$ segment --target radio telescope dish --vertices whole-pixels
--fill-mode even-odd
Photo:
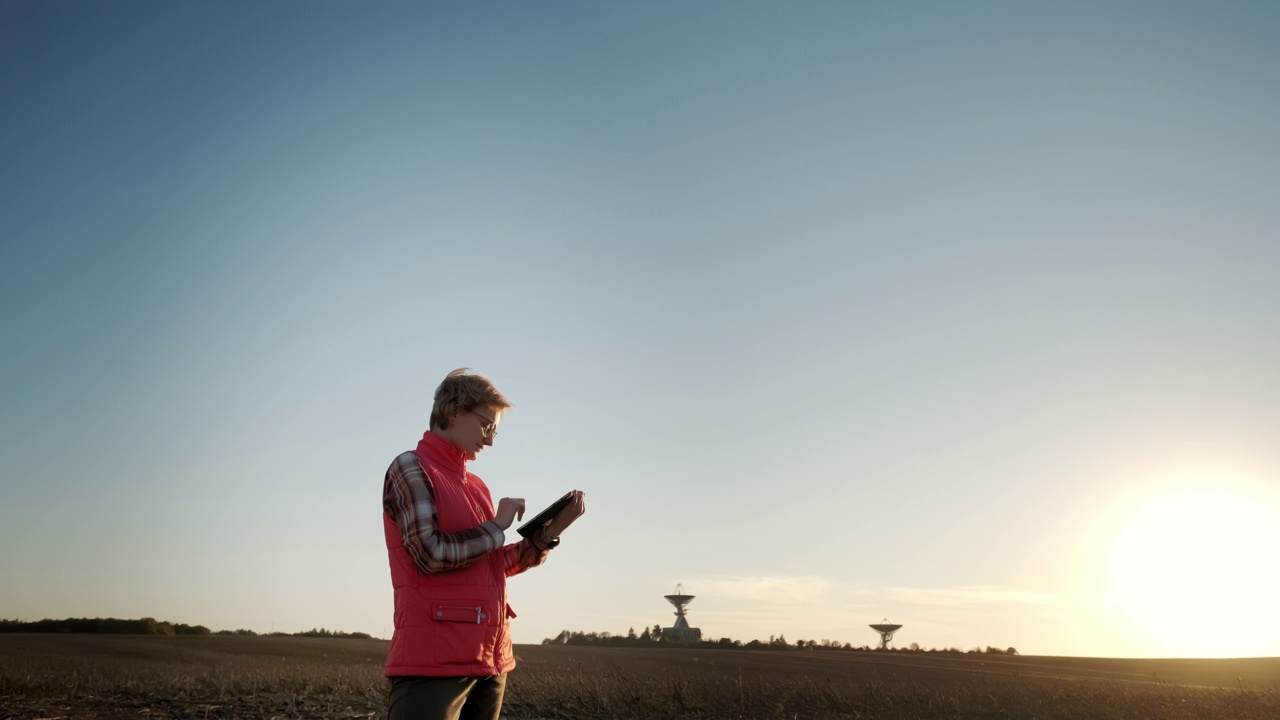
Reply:
[[[695,596],[684,594],[682,585],[677,584],[675,594],[664,596],[666,600],[676,608],[676,621],[672,627],[663,629],[663,636],[681,642],[698,642],[701,638],[701,629],[690,627],[687,620],[685,609]]]
[[[869,625],[871,628],[881,635],[881,641],[878,649],[887,650],[890,642],[895,632],[901,628],[902,624],[894,624],[888,623],[887,619],[883,619],[881,623]]]

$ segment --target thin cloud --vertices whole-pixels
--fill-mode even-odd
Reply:
[[[783,605],[804,604],[818,601],[831,594],[836,584],[830,580],[816,576],[713,576],[692,582],[685,588],[686,592],[769,605]]]
[[[985,605],[1054,606],[1061,605],[1063,601],[1058,596],[1027,590],[990,586],[958,586],[960,587],[929,588],[889,587],[875,593],[890,601],[913,605],[936,606],[972,606]]]
[[[768,605],[798,605],[839,600],[845,602],[856,597],[859,602],[887,602],[926,606],[1056,606],[1067,604],[1067,599],[1057,595],[1017,588],[981,585],[945,587],[863,587],[818,576],[729,576],[719,575],[698,579],[687,584],[685,591],[691,594]]]

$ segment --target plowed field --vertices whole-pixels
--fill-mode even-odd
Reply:
[[[1159,718],[1269,720],[1280,717],[1280,659],[1210,660],[1143,660],[862,652],[598,648],[558,646],[517,646],[521,667],[511,675],[505,714],[511,718],[950,718]],[[0,635],[0,719],[62,718],[98,720],[108,718],[378,718],[384,713],[386,685],[380,671],[387,643],[375,640],[225,636],[169,637],[90,635]]]

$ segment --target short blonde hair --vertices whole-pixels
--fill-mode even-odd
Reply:
[[[483,405],[492,406],[504,410],[513,406],[484,375],[471,373],[469,368],[459,368],[449,373],[436,390],[430,421],[432,429],[448,429],[454,416],[460,412],[466,412]]]

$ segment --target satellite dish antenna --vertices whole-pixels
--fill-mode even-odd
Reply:
[[[663,596],[676,608],[675,614],[677,619],[673,627],[675,629],[689,629],[689,625],[686,618],[685,611],[686,606],[693,600],[695,596],[683,594],[683,589],[681,584],[677,584],[675,594]]]
[[[869,625],[871,628],[881,635],[881,641],[878,649],[887,650],[890,642],[895,632],[901,628],[902,624],[889,624],[886,617],[881,623]]]

